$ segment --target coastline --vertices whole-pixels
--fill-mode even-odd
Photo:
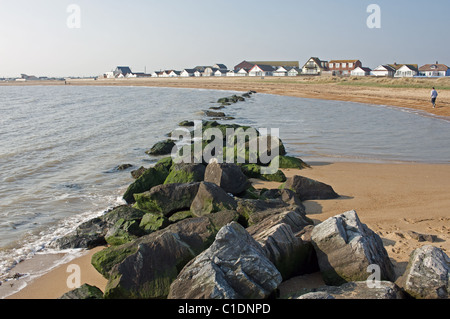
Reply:
[[[344,101],[378,105],[392,106],[411,109],[441,117],[450,117],[450,79],[422,79],[350,78],[313,77],[268,77],[264,78],[254,77],[206,77],[204,78],[147,78],[101,79],[97,80],[89,79],[67,79],[67,85],[96,86],[135,86],[181,88],[204,89],[234,91],[245,91],[254,90],[261,93],[315,99]],[[0,86],[65,85],[64,81],[30,81],[28,82],[0,82]],[[437,108],[433,109],[430,100],[431,86],[437,86],[439,93]],[[446,88],[439,91],[439,87]]]
[[[445,164],[387,163],[355,163],[350,158],[348,162],[324,163],[312,162],[312,169],[299,171],[293,170],[284,170],[287,177],[296,174],[319,180],[333,186],[342,197],[336,200],[318,201],[309,201],[305,204],[309,217],[318,222],[330,217],[355,208],[362,221],[382,237],[389,255],[394,260],[399,275],[406,265],[410,252],[423,244],[410,239],[407,234],[408,230],[436,235],[439,240],[432,244],[449,251],[450,228],[445,226],[450,219],[446,215],[450,200],[446,198],[447,190],[450,185],[450,165]],[[320,92],[314,91],[313,84],[306,85],[312,90],[309,94],[304,90],[295,91],[298,86],[283,90],[282,88],[271,89],[264,82],[259,89],[248,82],[246,86],[241,86],[231,81],[225,85],[221,81],[209,86],[201,83],[204,87],[194,87],[193,81],[186,84],[183,78],[178,84],[176,80],[162,79],[161,80],[144,86],[159,86],[244,91],[249,87],[260,93],[286,95],[290,96],[359,102],[356,96],[349,93],[340,95],[331,91],[343,87],[333,87],[326,95],[324,84],[318,84]],[[55,299],[71,289],[66,286],[67,275],[67,264],[63,264],[31,282],[19,292],[12,295],[6,299]],[[68,264],[79,264],[87,279],[82,281],[96,286],[103,290],[106,283],[90,264],[90,257],[96,251],[89,251],[81,257],[73,260]],[[78,85],[129,85],[143,84],[138,81],[133,84],[127,80],[112,84],[102,80],[100,84],[71,83]],[[368,100],[362,103],[402,106],[389,103],[391,97]],[[403,97],[397,102],[405,107],[408,103],[413,103],[411,98]],[[255,187],[278,187],[278,184],[256,183]],[[427,112],[429,110],[414,107],[406,106]],[[442,113],[449,109],[441,108]],[[449,116],[444,114],[434,114],[440,116]]]

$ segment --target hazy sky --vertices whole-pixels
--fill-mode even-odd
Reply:
[[[197,65],[211,65],[224,62],[230,69],[243,60],[288,60],[299,61],[301,65],[312,55],[325,60],[338,59],[360,59],[364,66],[372,67],[392,62],[424,64],[437,61],[450,65],[449,16],[450,0],[430,0],[426,1],[406,0],[276,0],[80,0],[0,0],[0,77],[17,76],[23,73],[39,76],[90,76],[113,70],[118,65],[128,65],[136,72],[172,69],[192,68]],[[369,29],[366,22],[370,14],[366,10],[369,4],[378,4],[381,9],[381,29]],[[74,15],[66,10],[70,4],[76,4],[80,9],[80,20],[80,28],[69,28],[67,22]]]

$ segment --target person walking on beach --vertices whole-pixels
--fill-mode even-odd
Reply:
[[[435,88],[433,86],[431,93],[431,102],[433,106],[434,109],[436,105],[436,100],[438,96],[438,94]]]

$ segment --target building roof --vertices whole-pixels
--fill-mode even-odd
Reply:
[[[226,65],[222,64],[215,64],[213,67],[220,69],[225,69],[226,70],[227,69]]]
[[[423,72],[428,71],[446,71],[450,68],[449,67],[443,64],[439,64],[438,63],[434,64],[428,64],[424,65],[419,68],[419,71]]]
[[[406,65],[407,66],[411,69],[418,69],[418,64],[399,64],[395,63],[393,64],[389,64],[387,65],[391,67],[395,70],[397,70]]]
[[[358,67],[356,68],[355,69],[355,70],[360,69],[366,72],[368,72],[372,71],[370,68],[366,67]]]
[[[249,61],[249,63],[251,63],[254,65],[268,65],[274,67],[282,67],[280,66],[287,67],[287,66],[294,67],[299,67],[299,62],[297,61]]]
[[[326,61],[321,60],[317,57],[312,57],[308,59],[306,63],[305,63],[303,67],[306,67],[309,61],[310,62],[312,59],[315,62],[318,67],[322,69],[327,69],[325,65],[325,68],[324,68],[323,63],[329,63]]]
[[[131,74],[132,72],[130,68],[126,66],[117,66],[116,71],[114,71],[118,74],[122,74],[124,75],[128,74]]]
[[[260,68],[262,71],[267,72],[271,72],[275,71],[273,67],[274,66],[261,64],[256,64],[252,69],[256,67]]]
[[[361,60],[356,59],[354,60],[332,60],[328,62],[331,63],[355,63]]]
[[[383,68],[387,71],[393,71],[397,70],[392,66],[390,65],[380,65],[373,70],[374,71],[382,71],[381,68]]]

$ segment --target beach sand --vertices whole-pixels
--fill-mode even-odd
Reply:
[[[411,251],[428,243],[441,248],[448,254],[450,250],[450,217],[449,213],[450,201],[450,165],[420,164],[374,164],[341,162],[337,163],[317,163],[311,163],[311,168],[303,170],[284,169],[286,176],[301,175],[329,184],[342,197],[332,200],[305,201],[308,216],[318,223],[328,218],[355,209],[363,223],[380,235],[387,251],[396,269],[397,276],[404,273]],[[66,284],[67,276],[67,263],[34,281],[21,291],[9,298],[26,299],[54,299],[69,291]],[[81,265],[82,273],[82,281],[97,286],[103,291],[107,281],[89,264],[93,251],[86,255],[69,263]],[[294,278],[282,284],[280,288],[282,296],[301,288],[324,285],[319,274],[310,275]],[[434,242],[420,242],[407,235],[410,230],[418,233],[436,235],[438,239]],[[265,182],[253,180],[255,188],[277,188],[281,183]]]

